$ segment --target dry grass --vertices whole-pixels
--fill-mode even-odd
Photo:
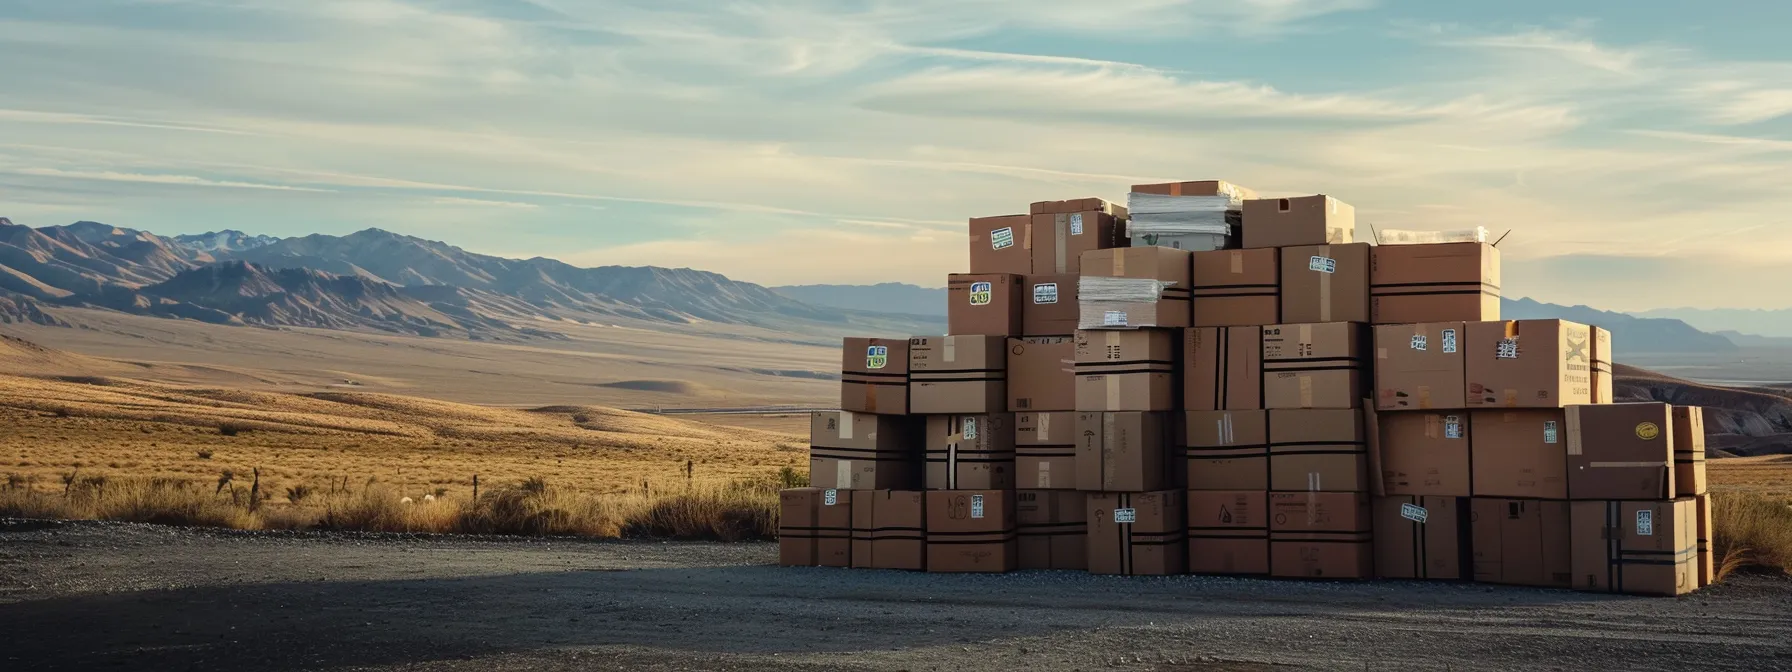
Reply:
[[[1718,492],[1713,494],[1713,554],[1719,561],[1719,578],[1744,567],[1792,573],[1792,501],[1785,497],[1744,492]]]

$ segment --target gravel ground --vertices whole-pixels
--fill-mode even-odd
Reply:
[[[1792,670],[1792,581],[1778,577],[1743,577],[1683,599],[1644,599],[1461,584],[1291,582],[1200,577],[1125,578],[1050,571],[980,576],[776,567],[772,544],[666,543],[218,532],[123,524],[0,522],[0,669],[155,670],[187,669],[560,670],[585,669],[693,670],[1147,670],[1200,672],[1284,669],[1399,670]]]

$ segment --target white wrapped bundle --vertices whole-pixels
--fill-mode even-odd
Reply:
[[[1377,243],[1381,245],[1402,245],[1470,242],[1483,243],[1488,242],[1490,232],[1482,226],[1473,229],[1437,231],[1380,230],[1377,234]]]

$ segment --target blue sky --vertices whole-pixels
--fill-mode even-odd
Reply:
[[[1360,220],[1384,228],[1514,230],[1505,243],[1507,293],[1618,310],[1690,305],[1788,307],[1779,271],[1792,261],[1792,54],[1782,30],[1792,23],[1790,3],[1628,1],[1460,3],[1359,0],[732,0],[8,0],[0,15],[0,215],[35,226],[89,219],[171,234],[230,228],[277,235],[345,233],[374,225],[503,256],[550,256],[576,263],[694,266],[765,284],[902,280],[936,287],[965,264],[964,218],[1024,211],[1030,201],[1096,195],[1120,200],[1135,181],[1223,178],[1275,195],[1327,193],[1357,205]]]

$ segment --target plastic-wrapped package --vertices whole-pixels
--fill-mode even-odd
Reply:
[[[1165,290],[1175,283],[1155,279],[1084,276],[1078,280],[1079,329],[1135,329],[1141,327],[1160,326],[1161,319],[1155,306],[1163,299]]]
[[[1134,192],[1129,194],[1128,209],[1132,216],[1127,228],[1127,235],[1133,246],[1157,246],[1194,251],[1203,251],[1227,248],[1243,201],[1235,195],[1177,196]]]
[[[1489,231],[1483,227],[1476,227],[1472,229],[1437,231],[1377,230],[1376,241],[1378,245],[1402,245],[1470,242],[1483,243],[1489,242]]]

